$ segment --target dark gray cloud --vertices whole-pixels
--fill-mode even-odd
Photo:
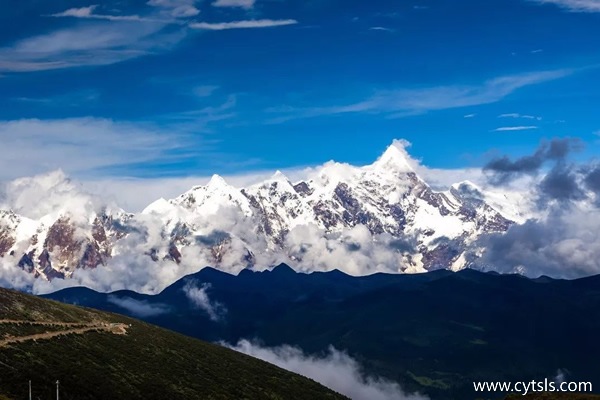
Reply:
[[[582,141],[578,138],[556,138],[545,144],[546,149],[545,154],[548,160],[553,160],[557,161],[564,160],[569,154],[569,153],[582,150],[583,146]],[[545,148],[543,143],[540,149]]]
[[[585,178],[584,179],[584,183],[587,189],[593,192],[597,195],[600,195],[600,164],[593,166],[588,170]]]
[[[543,142],[533,154],[529,155],[513,160],[507,156],[503,156],[492,160],[485,165],[483,169],[487,175],[489,182],[495,185],[500,185],[505,184],[524,175],[536,175],[547,162],[553,162],[557,164],[564,162],[570,153],[580,150],[582,146],[581,140],[576,138],[556,138],[550,141]]]
[[[559,164],[548,173],[543,179],[538,186],[540,199],[543,205],[552,200],[556,200],[560,202],[568,202],[578,200],[585,198],[585,194],[583,190],[580,186],[579,178],[574,168],[560,164]]]
[[[600,224],[600,214],[597,208],[589,208],[590,203],[600,207],[600,164],[574,165],[566,161],[570,153],[581,149],[581,142],[576,139],[566,138],[544,143],[532,155],[513,161],[506,157],[499,158],[491,165],[486,166],[488,172],[492,171],[491,182],[504,183],[524,174],[537,174],[545,163],[553,163],[552,169],[532,189],[532,193],[543,216],[520,225],[513,225],[505,234],[494,234],[483,237],[476,244],[485,250],[483,257],[474,262],[481,267],[504,273],[521,273],[533,277],[541,275],[563,278],[575,278],[600,273],[600,232],[597,228]]]
[[[231,235],[225,231],[215,230],[207,235],[196,235],[195,239],[197,243],[207,246],[214,246],[229,240],[231,239]]]
[[[345,242],[346,249],[350,252],[357,252],[361,250],[361,244],[357,242],[347,242],[346,244]]]

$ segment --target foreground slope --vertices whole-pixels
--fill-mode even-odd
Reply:
[[[523,381],[554,378],[560,370],[570,372],[569,380],[600,382],[600,342],[596,339],[600,328],[600,276],[571,281],[545,279],[532,280],[519,276],[488,274],[470,270],[454,273],[444,270],[418,275],[390,275],[380,274],[364,277],[352,277],[339,272],[298,274],[284,264],[269,272],[243,271],[238,277],[207,268],[176,283],[158,295],[150,296],[124,291],[106,295],[82,288],[67,289],[50,295],[54,299],[137,316],[158,325],[206,340],[236,343],[241,339],[258,339],[263,346],[293,345],[313,355],[323,354],[331,346],[348,353],[362,364],[368,373],[398,382],[407,390],[428,394],[433,399],[474,399],[472,381]],[[204,293],[202,304],[192,295]]]
[[[63,304],[0,288],[0,398],[16,399],[27,397],[27,380],[32,380],[34,398],[49,398],[55,389],[55,381],[60,380],[61,399],[326,399],[337,399],[342,397],[308,379],[239,353],[124,317]]]

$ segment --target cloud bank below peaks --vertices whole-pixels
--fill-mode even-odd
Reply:
[[[427,397],[416,394],[406,394],[399,385],[385,379],[375,377],[365,376],[357,361],[345,353],[331,347],[325,356],[319,357],[304,354],[300,349],[289,346],[284,346],[272,348],[267,348],[242,339],[236,346],[227,346],[232,349],[270,363],[314,380],[333,390],[338,392],[354,400],[427,400]]]

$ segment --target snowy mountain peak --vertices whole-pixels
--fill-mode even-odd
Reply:
[[[174,206],[167,200],[163,198],[160,198],[146,207],[142,212],[142,214],[150,214],[154,213],[157,214],[162,214],[170,211]]]
[[[275,181],[289,181],[289,180],[286,175],[279,170],[278,170],[271,176],[270,180]]]
[[[203,264],[234,272],[246,267],[265,268],[284,261],[303,271],[336,268],[355,275],[377,272],[420,272],[441,268],[459,269],[472,264],[479,254],[473,245],[481,235],[506,231],[512,224],[523,220],[520,210],[528,203],[518,193],[492,192],[478,188],[470,182],[458,183],[445,192],[434,191],[416,173],[418,163],[408,155],[406,141],[394,141],[374,164],[360,167],[332,161],[306,172],[305,180],[292,182],[280,171],[260,183],[243,188],[231,186],[220,175],[214,175],[207,184],[195,187],[171,200],[159,199],[136,215],[95,206],[95,199],[60,173],[17,182],[5,209],[16,211],[0,213],[0,255],[25,271],[48,278],[72,276],[77,268],[91,269],[111,265],[111,258],[130,257],[144,267],[152,261],[168,269],[177,268],[188,272]]]
[[[377,169],[382,169],[391,170],[397,172],[414,172],[413,165],[414,163],[405,148],[410,145],[407,141],[401,140],[394,140],[394,141],[372,166]]]
[[[217,188],[228,187],[229,185],[225,180],[224,178],[219,175],[215,174],[214,174],[209,181],[207,186],[210,188]]]
[[[278,170],[270,178],[258,185],[254,185],[257,187],[270,187],[274,188],[277,187],[279,191],[294,192],[294,188],[293,185],[289,179],[285,174]]]

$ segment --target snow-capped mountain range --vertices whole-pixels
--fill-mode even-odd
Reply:
[[[35,213],[26,207],[0,210],[0,256],[4,262],[45,279],[68,278],[79,270],[108,268],[115,263],[126,265],[139,264],[149,269],[163,268],[167,271],[195,271],[207,264],[231,272],[238,272],[244,268],[266,268],[284,261],[302,271],[339,269],[357,275],[380,271],[413,273],[443,268],[457,270],[467,267],[476,260],[480,251],[476,243],[482,235],[506,231],[512,224],[523,222],[527,216],[515,206],[515,198],[506,193],[488,192],[467,181],[455,184],[445,191],[435,191],[417,174],[414,163],[401,143],[393,143],[375,163],[361,167],[331,162],[314,171],[310,179],[292,182],[279,170],[269,180],[244,188],[235,188],[216,174],[206,186],[198,186],[171,200],[160,199],[150,204],[140,213],[132,214],[101,202],[81,189],[59,172],[47,177],[45,186],[19,193],[21,203],[28,199],[36,202]],[[32,179],[13,181],[12,186],[31,188]],[[39,207],[47,198],[59,203],[53,207]]]

